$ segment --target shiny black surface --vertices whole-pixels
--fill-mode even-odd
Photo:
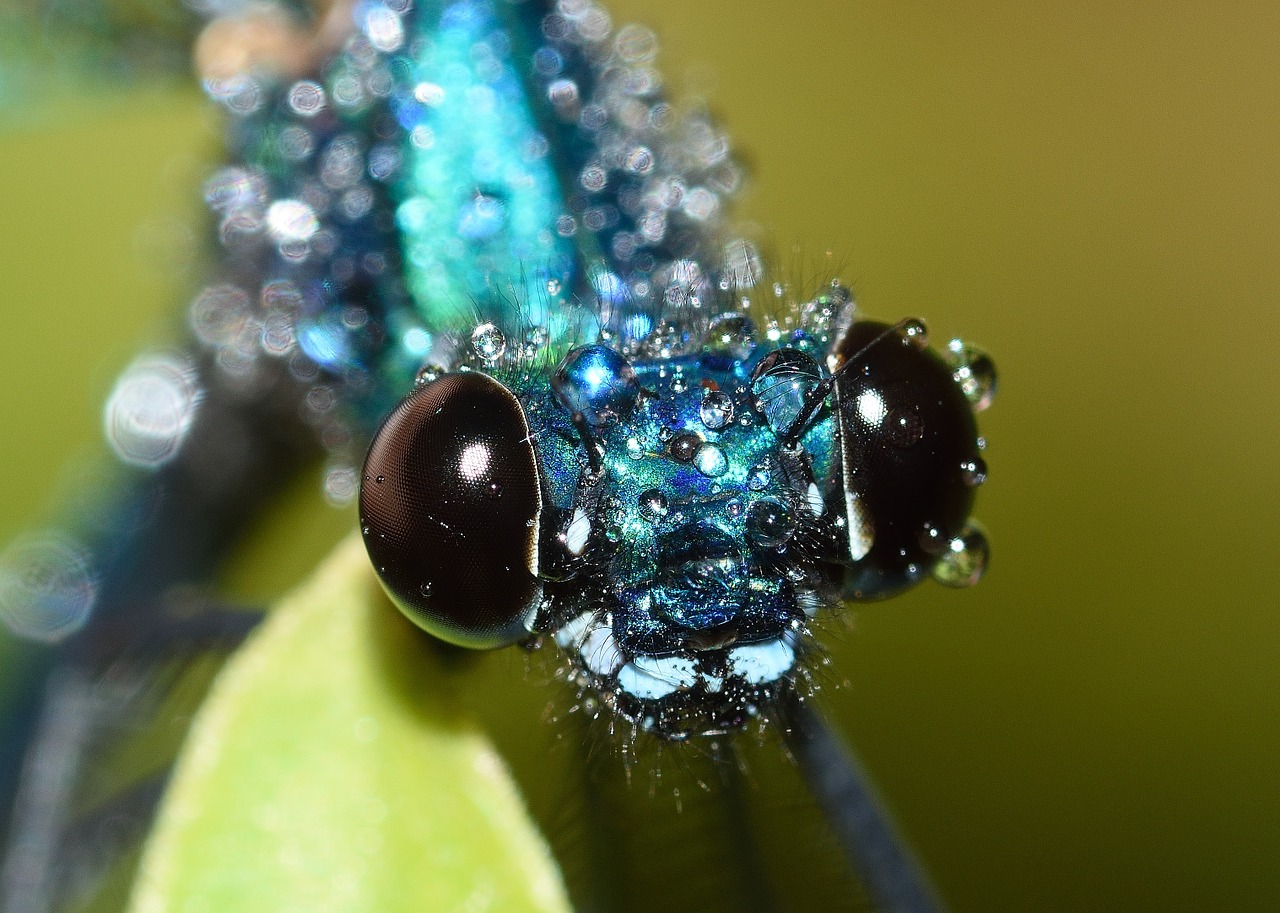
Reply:
[[[540,600],[541,586],[536,577],[537,541],[541,511],[540,472],[521,405],[501,384],[481,373],[447,375],[413,392],[389,417],[376,436],[366,459],[360,491],[360,514],[364,540],[374,566],[393,601],[414,622],[433,635],[462,646],[481,648],[503,647],[527,634],[525,623]]]
[[[869,552],[846,572],[843,587],[845,597],[870,598],[893,595],[924,578],[948,544],[962,533],[974,499],[974,484],[964,465],[980,458],[974,410],[953,377],[953,370],[937,353],[883,324],[870,321],[855,323],[832,351],[840,365],[835,386],[842,460],[837,463],[849,469],[834,490],[843,494],[843,486],[852,491],[871,523],[873,539]]]

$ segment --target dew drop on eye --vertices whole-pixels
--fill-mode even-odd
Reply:
[[[981,457],[976,457],[961,463],[961,477],[969,487],[975,487],[984,484],[987,479],[987,464]]]
[[[931,572],[935,581],[948,587],[963,588],[972,586],[979,582],[989,562],[989,546],[986,536],[981,527],[971,521],[961,535],[952,540]]]
[[[928,345],[928,331],[924,322],[916,318],[911,318],[903,321],[897,331],[904,341],[923,351]]]
[[[889,441],[897,448],[904,449],[918,444],[924,436],[924,424],[917,411],[911,408],[896,408],[889,412],[885,421],[885,428]]]
[[[954,371],[953,377],[960,386],[975,411],[983,411],[990,407],[994,399],[997,386],[997,371],[993,360],[984,350],[958,339],[952,339],[947,346],[948,361]]]

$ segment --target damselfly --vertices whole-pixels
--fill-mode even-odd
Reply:
[[[643,732],[670,740],[719,736],[781,714],[803,686],[813,616],[845,599],[886,597],[929,576],[965,586],[981,575],[987,544],[968,518],[974,488],[986,478],[972,412],[989,403],[995,376],[984,354],[961,343],[935,355],[918,320],[885,325],[858,320],[851,294],[836,280],[805,289],[772,278],[751,241],[731,236],[723,214],[741,179],[722,133],[702,115],[677,116],[660,91],[652,32],[612,25],[603,10],[578,0],[554,4],[390,1],[332,8],[308,25],[281,10],[234,11],[206,27],[197,48],[209,94],[227,115],[232,159],[205,187],[221,250],[219,268],[190,305],[191,349],[137,361],[119,381],[107,409],[113,449],[134,474],[112,508],[80,520],[80,528],[11,552],[4,591],[6,620],[25,634],[69,643],[54,662],[42,723],[69,719],[80,681],[111,668],[111,634],[124,625],[162,631],[171,614],[160,594],[204,571],[283,470],[319,450],[327,453],[326,494],[338,501],[361,495],[361,524],[373,561],[395,603],[424,628],[453,642],[486,647],[544,638],[565,652],[582,701],[616,720],[628,746]],[[195,634],[235,641],[243,616],[200,612]],[[374,427],[391,411],[360,474],[356,466]]]

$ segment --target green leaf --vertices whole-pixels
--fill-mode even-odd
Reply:
[[[170,911],[379,911],[568,911],[569,907],[559,872],[531,822],[501,759],[473,722],[455,711],[445,656],[389,608],[377,585],[357,536],[344,542],[301,590],[283,601],[221,674],[195,721],[143,858],[130,913]]]

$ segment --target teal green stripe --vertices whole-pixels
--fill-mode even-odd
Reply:
[[[545,322],[549,279],[567,288],[576,253],[573,244],[556,233],[556,223],[565,208],[546,139],[538,127],[510,52],[510,41],[493,3],[480,0],[463,2],[421,5],[409,23],[410,75],[396,110],[404,131],[405,175],[400,191],[397,221],[403,234],[406,280],[422,321],[431,332],[467,330],[477,314],[509,326],[523,313],[536,324]]]

